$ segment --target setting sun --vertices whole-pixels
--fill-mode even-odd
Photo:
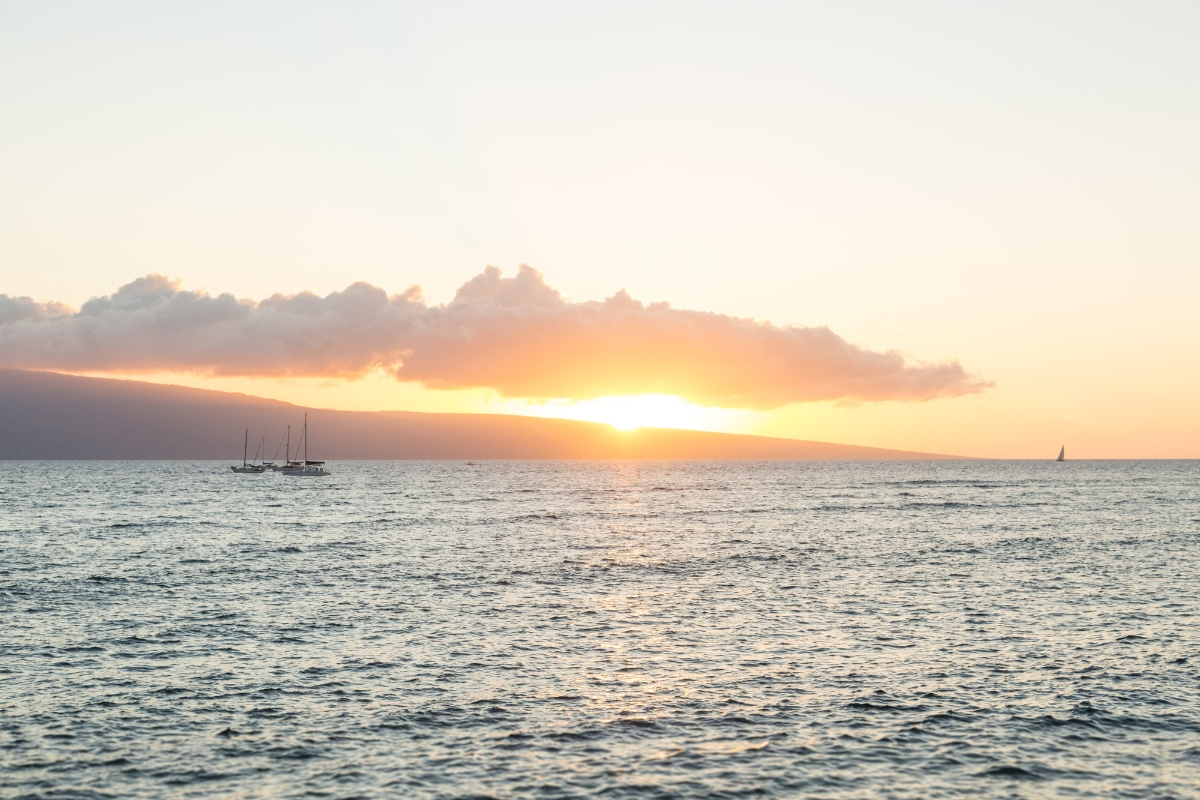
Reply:
[[[552,400],[540,405],[530,405],[523,411],[524,415],[606,423],[620,430],[630,431],[643,427],[672,428],[734,432],[749,430],[756,412],[706,407],[690,403],[677,396],[653,394],[635,396],[612,396],[580,401]]]

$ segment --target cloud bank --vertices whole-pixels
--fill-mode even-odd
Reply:
[[[396,296],[361,281],[323,298],[307,292],[288,296],[278,294],[258,302],[180,289],[180,283],[156,274],[137,279],[108,296],[91,299],[76,312],[65,305],[0,295],[0,366],[90,372],[185,371],[224,376],[285,376],[356,377],[379,369],[435,389],[487,387],[509,397],[585,399],[605,396],[655,393],[680,396],[710,406],[766,410],[799,401],[919,401],[976,393],[991,385],[968,374],[957,362],[913,364],[896,352],[876,352],[850,344],[824,327],[786,327],[714,313],[675,309],[664,303],[642,304],[623,290],[603,301],[572,302],[548,285],[540,273],[524,265],[509,279],[493,266],[466,283],[448,305],[428,306],[415,286]]]

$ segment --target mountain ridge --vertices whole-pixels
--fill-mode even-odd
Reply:
[[[604,423],[493,414],[459,414],[398,411],[342,411],[307,407],[253,395],[120,379],[84,377],[51,372],[0,369],[0,460],[107,459],[179,460],[240,459],[244,429],[250,428],[254,440],[266,434],[269,456],[288,424],[297,428],[306,412],[310,415],[310,457],[329,460],[596,459],[828,460],[875,460],[958,459],[963,457],[802,440],[660,428],[620,431]]]

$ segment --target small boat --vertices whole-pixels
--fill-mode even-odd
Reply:
[[[325,469],[325,462],[309,460],[307,456],[307,446],[308,442],[307,431],[307,414],[305,414],[304,429],[302,436],[304,459],[295,466],[289,466],[280,471],[284,475],[290,476],[313,477],[327,476],[333,474]]]
[[[265,460],[265,435],[260,439],[260,444],[257,450],[254,458],[251,462],[252,466],[256,465],[260,467],[265,471],[274,468],[274,462]],[[259,461],[259,455],[262,454],[263,460]]]
[[[232,471],[236,473],[256,474],[265,472],[265,467],[251,463],[247,463],[248,445],[248,428],[245,435],[243,464],[240,467],[235,465],[230,467]]]
[[[265,434],[262,438],[261,446],[264,459],[259,463],[266,470],[276,470],[275,458],[277,455],[277,451],[274,457],[269,461],[265,459]]]
[[[1063,462],[1065,459],[1065,445],[1060,448],[1060,452],[1056,460],[1058,462]]]
[[[288,425],[285,436],[286,440],[285,459],[283,464],[276,464],[272,461],[268,465],[273,471],[280,472],[287,469],[299,468],[303,466],[300,462],[290,460],[290,425]],[[276,456],[277,458],[279,448],[277,448]]]

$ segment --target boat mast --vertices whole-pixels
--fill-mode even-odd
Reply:
[[[285,465],[290,463],[290,424],[287,427],[287,448],[285,454]]]
[[[247,466],[246,462],[246,458],[248,453],[248,429],[246,429],[245,434],[244,450],[243,467]]]
[[[307,415],[305,412],[304,421],[304,458],[306,467],[308,462],[307,455],[307,446],[308,442],[307,437]]]

